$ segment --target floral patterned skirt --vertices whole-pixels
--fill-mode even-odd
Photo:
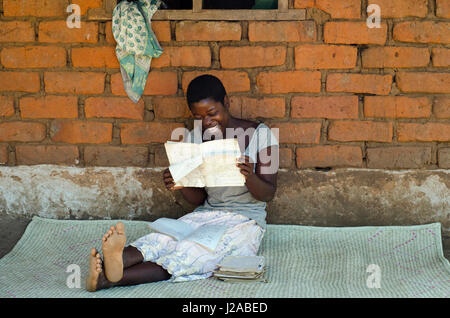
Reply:
[[[226,211],[214,210],[207,212],[192,212],[178,219],[198,227],[205,224],[218,225],[224,225],[228,228],[219,242],[215,251],[211,251],[194,242],[186,241],[178,241],[166,235],[158,233],[151,233],[138,239],[130,244],[136,248],[142,253],[144,260],[153,262],[161,266],[165,269],[172,275],[171,280],[175,282],[188,281],[207,278],[211,276],[223,257],[231,255],[253,256],[257,254],[261,242],[264,235],[265,230],[254,221],[242,215]]]

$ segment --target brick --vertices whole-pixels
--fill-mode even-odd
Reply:
[[[363,141],[386,142],[391,142],[393,137],[393,127],[391,122],[358,121],[333,121],[328,128],[328,140],[349,142],[352,141]]]
[[[387,95],[391,92],[392,76],[390,75],[364,74],[349,73],[329,73],[327,77],[326,88],[328,92],[342,92],[365,93],[383,95]]]
[[[428,48],[398,47],[370,47],[362,52],[362,66],[365,68],[403,68],[422,67],[426,67],[430,60],[430,56]]]
[[[398,141],[400,142],[423,141],[428,142],[432,141],[445,142],[450,142],[450,124],[446,123],[439,123],[429,122],[424,124],[416,123],[397,123],[397,131]]]
[[[261,98],[255,98],[241,97],[235,96],[232,101],[235,106],[240,110],[240,114],[239,118],[245,119],[266,118],[283,118],[285,115],[285,102],[284,98],[278,98],[280,97],[272,98],[267,97]]]
[[[291,101],[291,118],[318,118],[341,119],[358,119],[358,96],[322,96],[318,97],[302,96],[294,96]]]
[[[84,109],[86,118],[123,118],[128,119],[143,120],[144,116],[144,100],[142,99],[135,103],[126,97],[90,97],[85,100],[85,104]]]
[[[171,139],[171,135],[176,128],[184,127],[184,124],[180,123],[166,122],[162,123],[158,122],[139,122],[135,123],[125,123],[121,124],[121,138],[122,144],[146,144],[154,142],[157,143],[163,143]]]
[[[314,21],[284,21],[282,22],[249,22],[248,33],[249,41],[254,42],[311,42],[316,40],[316,27]]]
[[[156,118],[174,118],[172,119],[181,118],[187,118],[191,117],[191,113],[187,104],[186,98],[182,97],[170,97],[158,98],[156,97],[152,99],[153,108]]]
[[[69,0],[53,0],[49,1],[37,0],[3,0],[3,10],[5,16],[22,16],[45,17],[54,17],[58,16],[61,17],[66,15],[66,9],[69,4]]]
[[[23,118],[78,118],[78,98],[74,96],[51,96],[47,95],[42,97],[25,97],[21,98],[19,104],[21,116]]]
[[[357,48],[349,46],[327,45],[302,45],[295,48],[295,68],[300,69],[304,68],[311,69],[350,69],[356,67],[357,55]]]
[[[402,146],[400,147],[394,147],[372,148],[367,149],[367,164],[368,168],[385,169],[419,169],[431,163],[431,147],[410,147]]]
[[[163,47],[164,52],[160,57],[152,59],[151,68],[171,67],[189,66],[196,67],[211,67],[211,50],[209,46],[183,46],[181,47]]]
[[[15,112],[14,105],[14,97],[12,96],[0,96],[0,118],[3,117],[8,117],[13,116]]]
[[[371,118],[430,118],[432,106],[430,98],[425,97],[390,96],[365,96],[364,103],[364,116]]]
[[[450,148],[442,148],[438,150],[438,162],[439,168],[448,169],[450,169]]]
[[[233,47],[220,47],[220,61],[222,68],[248,68],[270,66],[275,66],[284,65],[286,58],[286,47],[282,46],[275,46],[269,47],[255,46]]]
[[[294,8],[316,8],[326,12],[326,13],[330,14],[332,19],[340,19],[338,18],[347,19],[359,19],[361,15],[361,0],[348,0],[344,1],[328,0],[294,0]]]
[[[158,42],[170,42],[171,40],[171,36],[170,21],[152,21],[151,24],[152,31],[154,32]],[[112,31],[112,24],[111,22],[107,22],[105,28],[105,38],[106,42],[112,44],[116,44]]]
[[[211,70],[207,71],[203,71],[183,72],[182,81],[182,88],[185,93],[189,84],[192,80],[198,76],[205,74],[210,74],[219,78],[222,82],[227,92],[227,93],[234,92],[245,92],[250,90],[250,80],[246,72],[234,71],[226,71]]]
[[[256,80],[256,84],[259,92],[265,94],[281,94],[293,92],[320,92],[321,88],[321,73],[318,71],[286,71],[284,72],[262,72],[257,75]]]
[[[112,141],[112,124],[110,123],[87,121],[80,121],[76,120],[72,121],[62,121],[52,121],[50,128],[50,137],[53,142],[62,142],[75,144],[92,143],[108,143]]]
[[[171,32],[170,21],[152,21],[151,24],[152,31],[156,34],[155,35],[159,42],[168,42],[172,41],[171,36]]]
[[[366,22],[351,22],[344,21],[340,22],[326,22],[324,26],[324,43],[347,44],[377,44],[382,45],[386,43],[387,35],[387,25],[384,21],[380,24],[381,28],[369,28]]]
[[[66,50],[61,47],[39,46],[31,46],[27,47],[20,47],[4,48],[1,52],[1,62],[5,68],[41,68],[64,67],[66,66]]]
[[[178,88],[178,80],[176,72],[162,72],[153,70],[149,72],[147,79],[146,84],[143,95],[176,95]],[[121,72],[111,75],[111,90],[114,95],[128,96],[125,92]]]
[[[279,128],[279,143],[302,144],[317,144],[320,142],[321,126],[321,122],[301,123],[283,123],[272,123],[268,125],[271,129],[274,128]]]
[[[393,1],[389,0],[368,0],[368,5],[377,4],[381,9],[380,13],[382,18],[392,18],[415,17],[426,17],[428,13],[428,0],[397,0]]]
[[[450,93],[450,73],[412,72],[398,72],[396,76],[396,80],[398,88],[403,92],[409,93],[413,92],[422,93]]]
[[[16,161],[18,165],[27,165],[50,164],[75,165],[79,163],[79,156],[78,147],[74,146],[45,145],[44,145],[18,145],[15,147],[16,151]]]
[[[432,58],[433,66],[436,67],[450,67],[450,49],[442,48],[433,48],[432,51]]]
[[[115,47],[109,46],[103,47],[92,47],[72,48],[71,54],[71,58],[73,67],[83,67],[106,68],[119,68],[120,66],[115,51]]]
[[[40,80],[38,72],[0,72],[0,91],[28,92],[32,93],[40,91]]]
[[[298,168],[334,167],[362,167],[362,152],[360,147],[354,146],[328,145],[323,146],[317,146],[305,148],[296,148],[296,163]]]
[[[208,21],[206,22],[183,21],[176,23],[175,35],[176,41],[237,41],[241,40],[241,35],[242,31],[240,23],[230,22],[222,22]]]
[[[8,162],[8,146],[6,145],[0,145],[0,164],[7,164]]]
[[[65,20],[61,21],[43,21],[39,23],[39,27],[38,36],[39,42],[54,43],[97,43],[98,39],[98,24],[95,22],[81,22],[81,28],[68,28]]]
[[[436,0],[436,16],[443,18],[450,18],[450,2],[447,0]]]
[[[444,22],[426,21],[422,22],[414,21],[409,21],[407,22],[400,22],[394,25],[393,32],[393,39],[396,41],[405,42],[428,43],[436,43],[441,44],[450,43],[450,32],[447,31],[450,29],[450,22]]]
[[[229,96],[230,103],[229,112],[233,117],[242,118],[242,97],[238,96]]]
[[[0,42],[35,42],[35,33],[33,25],[28,21],[0,21]]]
[[[434,101],[434,114],[436,118],[443,119],[449,119],[450,117],[450,98],[448,97],[437,97]]]
[[[114,36],[112,30],[112,23],[111,21],[107,21],[105,25],[105,42],[109,44],[113,44],[116,45],[117,43],[114,38]],[[152,29],[153,27],[153,23],[155,22],[152,22]],[[159,41],[159,38],[158,39]]]
[[[71,0],[70,2],[73,4],[77,4],[80,6],[81,14],[81,15],[85,15],[89,9],[94,8],[101,8],[103,0]]]
[[[59,93],[82,94],[101,94],[104,92],[105,82],[105,73],[89,72],[45,72],[44,75],[45,90],[49,93]]]
[[[147,147],[129,147],[107,146],[100,147],[94,146],[86,146],[84,152],[84,158],[86,166],[106,166],[110,167],[129,166],[138,166],[143,167],[147,165],[148,157],[148,151]]]
[[[290,168],[292,167],[293,157],[293,152],[291,149],[287,148],[279,148],[279,168]]]
[[[8,142],[11,141],[26,142],[37,141],[41,141],[45,138],[46,134],[46,127],[43,123],[21,122],[4,122],[0,124],[0,141],[4,141]]]

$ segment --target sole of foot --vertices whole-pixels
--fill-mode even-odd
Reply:
[[[92,248],[91,251],[89,258],[89,269],[88,276],[86,279],[86,289],[90,292],[95,292],[97,289],[97,285],[99,277],[102,271],[102,261],[100,255],[95,248]]]
[[[111,282],[117,282],[122,279],[123,275],[123,261],[122,257],[124,248],[126,243],[126,238],[125,234],[124,223],[118,222],[115,227],[111,227],[109,231],[103,236],[102,241],[102,250],[104,258],[104,265],[106,278]]]

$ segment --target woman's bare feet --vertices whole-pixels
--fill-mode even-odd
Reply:
[[[123,276],[123,250],[125,246],[126,242],[126,238],[125,234],[124,223],[118,222],[115,227],[113,225],[110,229],[103,237],[102,242],[102,249],[104,258],[105,272],[106,278],[111,282],[117,282],[121,280]]]
[[[95,248],[92,248],[91,251],[89,258],[89,271],[88,276],[86,280],[86,289],[91,292],[93,292],[97,290],[98,280],[100,275],[102,271],[102,261],[100,255]]]

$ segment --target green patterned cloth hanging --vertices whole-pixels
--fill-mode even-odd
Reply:
[[[123,1],[118,4],[113,11],[112,24],[112,31],[117,44],[115,52],[120,64],[120,68],[125,90],[130,99],[137,104],[143,93],[150,68],[151,61],[153,57],[159,57],[163,52],[155,35],[151,28],[151,19],[153,15],[158,9],[161,2],[160,0],[140,0],[133,2]]]

